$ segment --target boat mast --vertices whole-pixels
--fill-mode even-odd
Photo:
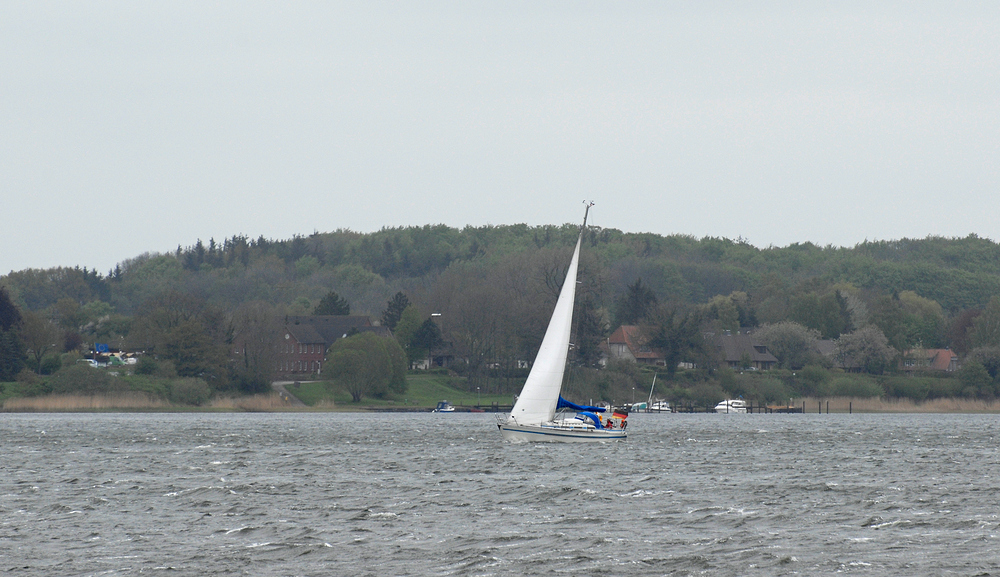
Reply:
[[[657,375],[658,374],[654,372],[654,379],[653,379],[651,387],[648,401],[647,406],[647,410],[649,409],[652,403],[652,398],[656,380]]]
[[[585,216],[581,230],[581,235],[585,231],[586,225],[587,220],[589,212],[589,208],[595,205],[595,201],[583,201],[585,205]]]

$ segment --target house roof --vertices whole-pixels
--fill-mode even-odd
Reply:
[[[340,338],[344,337],[353,330],[359,332],[373,332],[381,336],[389,336],[391,333],[387,327],[373,326],[370,317],[359,315],[311,315],[307,316],[289,316],[285,318],[285,325],[286,331],[295,336],[300,343],[323,343],[328,346]]]
[[[326,344],[325,340],[315,329],[311,324],[298,324],[296,325],[286,325],[286,333],[290,334],[295,338],[296,342],[304,344]]]
[[[660,359],[664,358],[664,354],[660,349],[647,346],[648,339],[645,335],[641,327],[633,325],[622,325],[612,333],[608,340],[608,344],[623,344],[627,346],[629,350],[636,359]]]
[[[957,356],[951,349],[915,349],[906,352],[904,356],[912,358],[921,358],[928,362],[928,368],[937,370],[946,371],[950,368],[953,360],[957,360]]]
[[[757,340],[752,334],[738,334],[736,335],[719,335],[715,337],[716,346],[722,354],[723,358],[726,362],[739,362],[746,354],[752,362],[777,363],[777,358],[768,351],[765,345]]]

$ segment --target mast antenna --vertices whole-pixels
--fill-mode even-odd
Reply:
[[[583,224],[581,230],[585,229],[590,207],[595,205],[595,201],[586,201],[585,199],[584,203],[586,208],[585,211],[585,216]]]

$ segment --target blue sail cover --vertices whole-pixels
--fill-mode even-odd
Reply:
[[[585,411],[581,411],[577,416],[577,418],[582,420],[581,417],[584,416],[592,420],[594,424],[597,429],[602,429],[606,428],[601,424],[600,418],[594,413]]]
[[[556,410],[564,408],[568,408],[572,410],[583,412],[585,411],[601,413],[605,412],[606,409],[599,407],[577,405],[564,399],[563,397],[559,396]]]

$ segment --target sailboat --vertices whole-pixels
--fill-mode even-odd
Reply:
[[[539,350],[524,386],[508,416],[497,415],[497,425],[504,439],[512,441],[552,441],[575,442],[622,440],[628,438],[623,426],[626,415],[616,411],[613,419],[602,419],[600,415],[608,410],[603,407],[581,406],[567,401],[561,397],[561,389],[569,348],[579,260],[582,240],[591,203],[587,204],[583,223],[566,276]],[[566,413],[567,409],[576,413]]]

